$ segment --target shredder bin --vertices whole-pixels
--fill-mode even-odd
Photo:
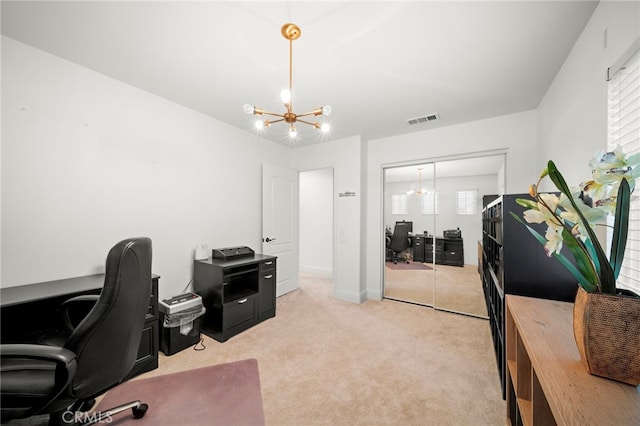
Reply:
[[[192,293],[188,293],[159,301],[160,323],[160,350],[166,355],[172,355],[190,346],[197,344],[200,338],[200,316],[204,315],[205,309],[199,296]]]

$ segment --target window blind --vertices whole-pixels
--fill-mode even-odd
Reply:
[[[457,215],[472,215],[477,213],[477,190],[466,190],[464,191],[457,191]]]
[[[634,51],[610,77],[608,85],[608,147],[611,152],[619,144],[627,156],[640,152],[640,50],[635,43]],[[629,230],[625,255],[619,278],[617,283],[619,287],[631,289],[640,295],[640,183],[636,181],[636,187],[630,205]],[[610,246],[611,231],[609,227],[608,246]]]
[[[407,198],[406,194],[392,194],[391,199],[392,202],[391,207],[391,214],[396,215],[403,215],[407,214]]]

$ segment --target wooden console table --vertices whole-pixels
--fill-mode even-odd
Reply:
[[[640,425],[640,388],[588,374],[580,358],[573,334],[572,321],[573,303],[510,295],[506,295],[507,313],[506,317],[507,373],[507,425],[575,425],[586,426],[617,425]]]

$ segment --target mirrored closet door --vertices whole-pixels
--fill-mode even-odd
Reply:
[[[385,297],[429,306],[433,306],[434,298],[433,244],[427,236],[432,234],[435,227],[435,215],[429,212],[435,208],[433,199],[434,189],[434,163],[424,163],[403,167],[384,169],[384,199],[385,269]]]
[[[483,199],[488,199],[504,192],[504,180],[505,154],[422,163],[384,169],[384,217],[386,249],[384,284],[384,297],[429,306],[439,309],[483,318],[487,317],[486,307],[479,270],[479,244],[482,240],[482,225],[481,218]],[[411,230],[408,240],[409,245],[399,257],[390,249],[394,228],[403,223],[409,224]]]

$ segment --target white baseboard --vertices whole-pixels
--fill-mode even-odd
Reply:
[[[309,265],[303,265],[301,264],[298,269],[302,272],[312,273],[330,277],[333,276],[333,270],[329,268],[325,268]]]
[[[341,300],[354,303],[359,304],[363,303],[366,299],[366,291],[364,290],[357,293],[353,292],[349,292],[339,291],[334,293],[335,297]]]

